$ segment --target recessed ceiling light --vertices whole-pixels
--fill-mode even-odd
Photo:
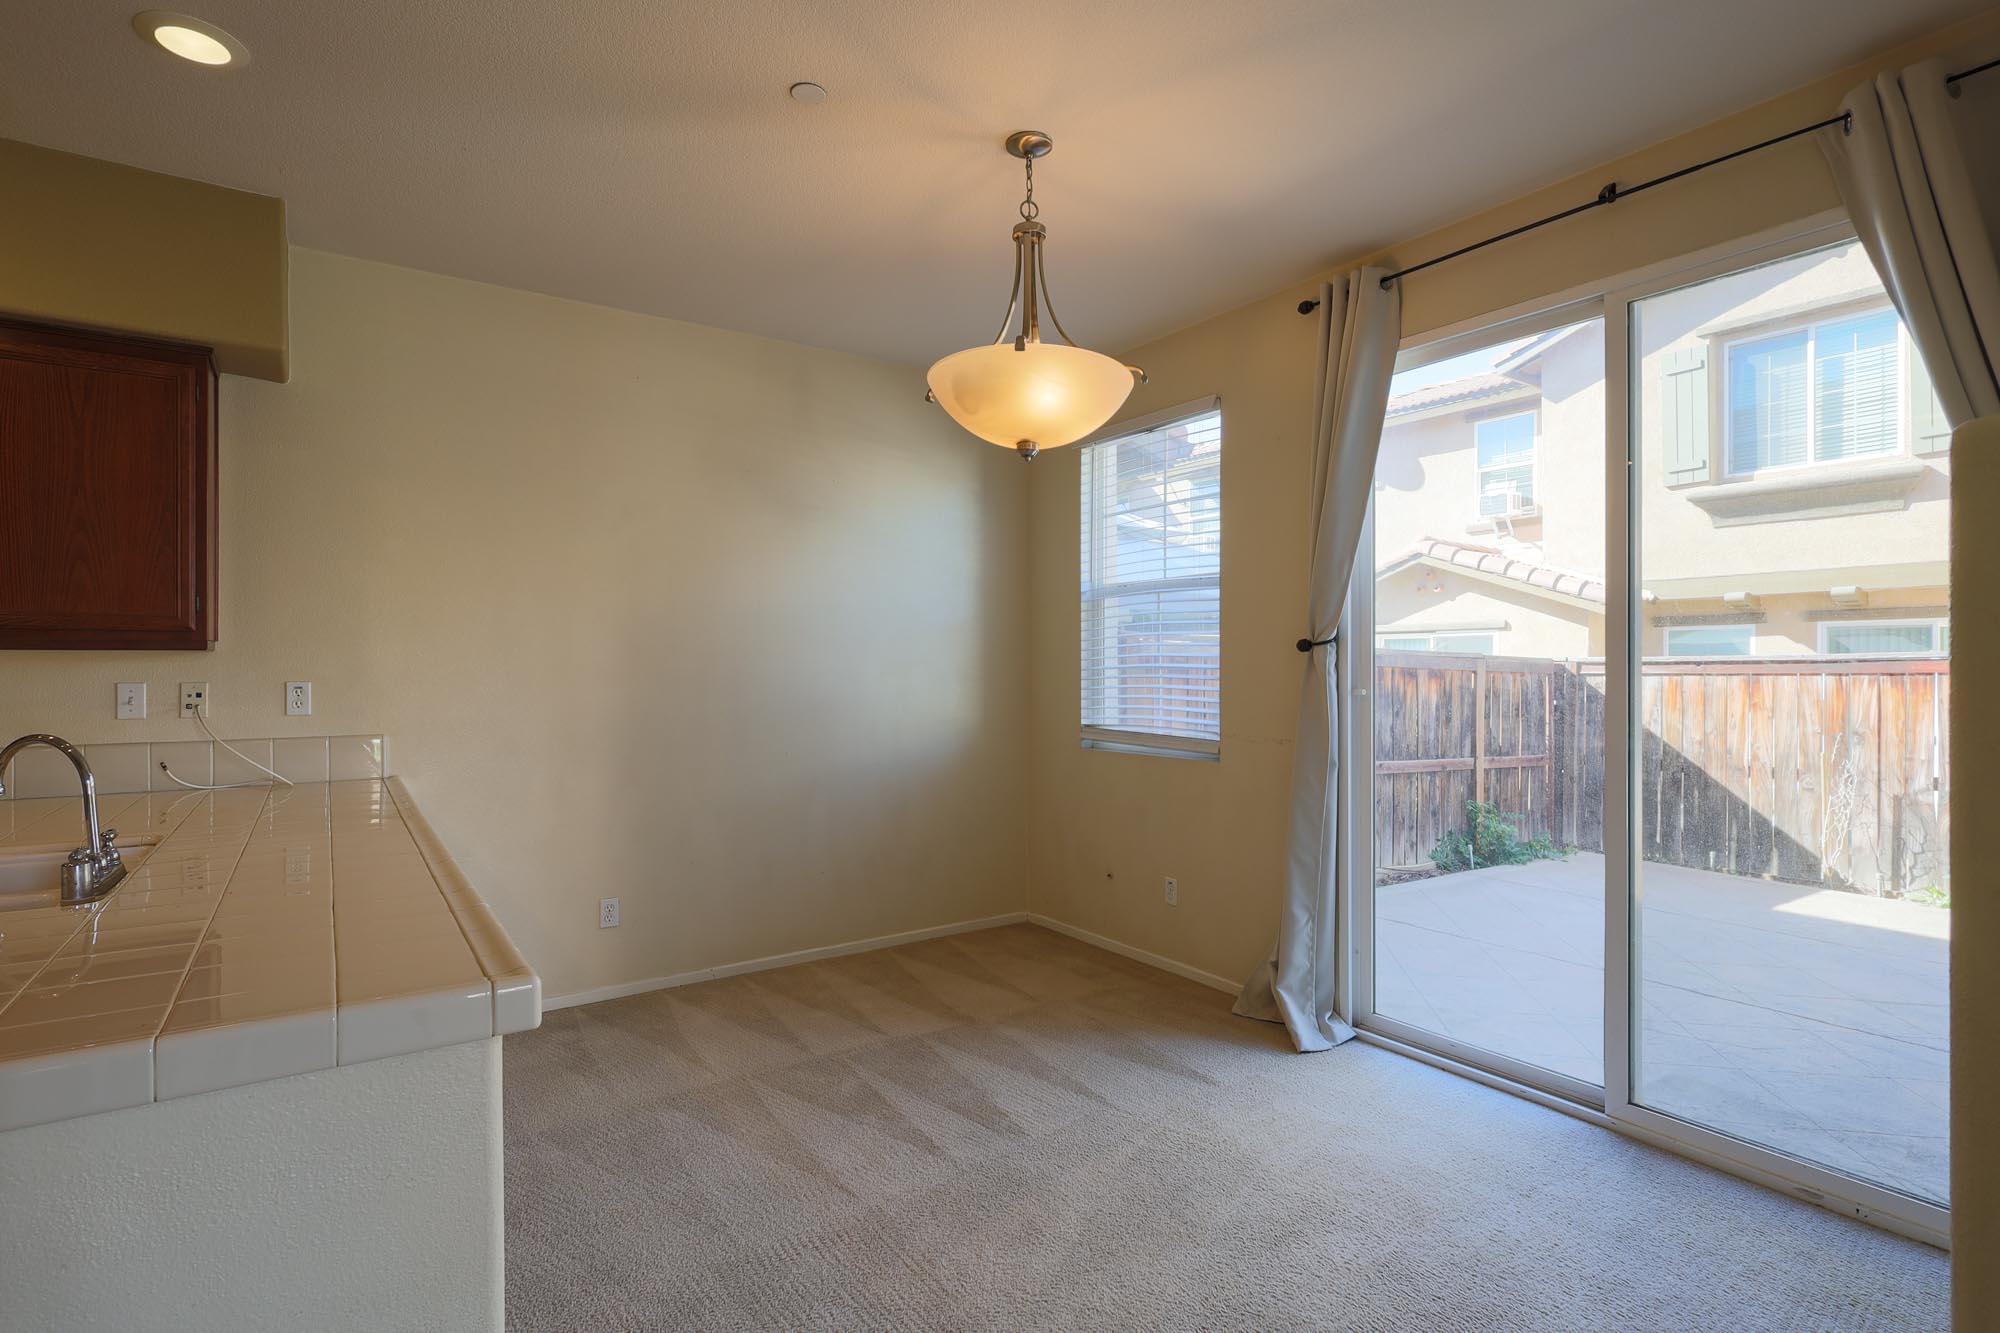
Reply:
[[[827,90],[819,84],[808,81],[801,81],[790,86],[789,93],[794,101],[807,105],[817,105],[825,101],[828,95]]]
[[[214,67],[244,64],[249,58],[249,51],[237,38],[215,25],[188,15],[167,11],[153,10],[139,13],[133,19],[134,29],[169,53],[194,63]]]

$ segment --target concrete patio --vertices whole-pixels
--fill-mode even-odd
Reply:
[[[1646,867],[1641,958],[1641,1023],[1636,1102],[1934,1201],[1947,1195],[1947,960],[1950,913],[1935,907],[1663,865]],[[1578,852],[1564,860],[1487,868],[1377,889],[1376,1010],[1386,1016],[1593,1083],[1601,1083],[1603,976],[1602,856]]]

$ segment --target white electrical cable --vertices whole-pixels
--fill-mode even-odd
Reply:
[[[267,775],[276,782],[288,786],[295,785],[291,780],[249,757],[215,735],[205,720],[205,703],[196,706],[193,716],[213,744],[220,746],[246,764]],[[273,785],[269,782],[253,781],[226,784],[194,784],[180,778],[171,772],[163,759],[158,766],[171,781],[188,790],[223,790]]]
[[[183,788],[193,791],[211,791],[253,787],[270,787],[272,783],[261,780],[227,784],[196,784],[188,782],[172,773],[165,761],[160,761],[159,767],[168,779]]]

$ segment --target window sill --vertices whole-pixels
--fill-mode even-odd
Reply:
[[[1219,742],[1099,728],[1084,727],[1080,733],[1081,748],[1120,753],[1219,762]]]
[[[1834,468],[1807,469],[1794,473],[1685,488],[1676,491],[1709,514],[1717,527],[1776,521],[1790,521],[1902,509],[1908,506],[1909,496],[1928,469],[1922,461],[1901,459],[1887,463]]]

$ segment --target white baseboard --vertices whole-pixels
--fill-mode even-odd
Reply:
[[[594,1003],[694,983],[897,946],[952,935],[1019,923],[1030,919],[1024,911],[986,917],[714,966],[682,973],[601,987],[545,999],[541,1008],[546,1011]]]
[[[1028,922],[1044,927],[1091,945],[1233,995],[1240,991],[1242,984],[1161,955],[1144,950],[1038,913],[1031,912],[1024,915]]]

